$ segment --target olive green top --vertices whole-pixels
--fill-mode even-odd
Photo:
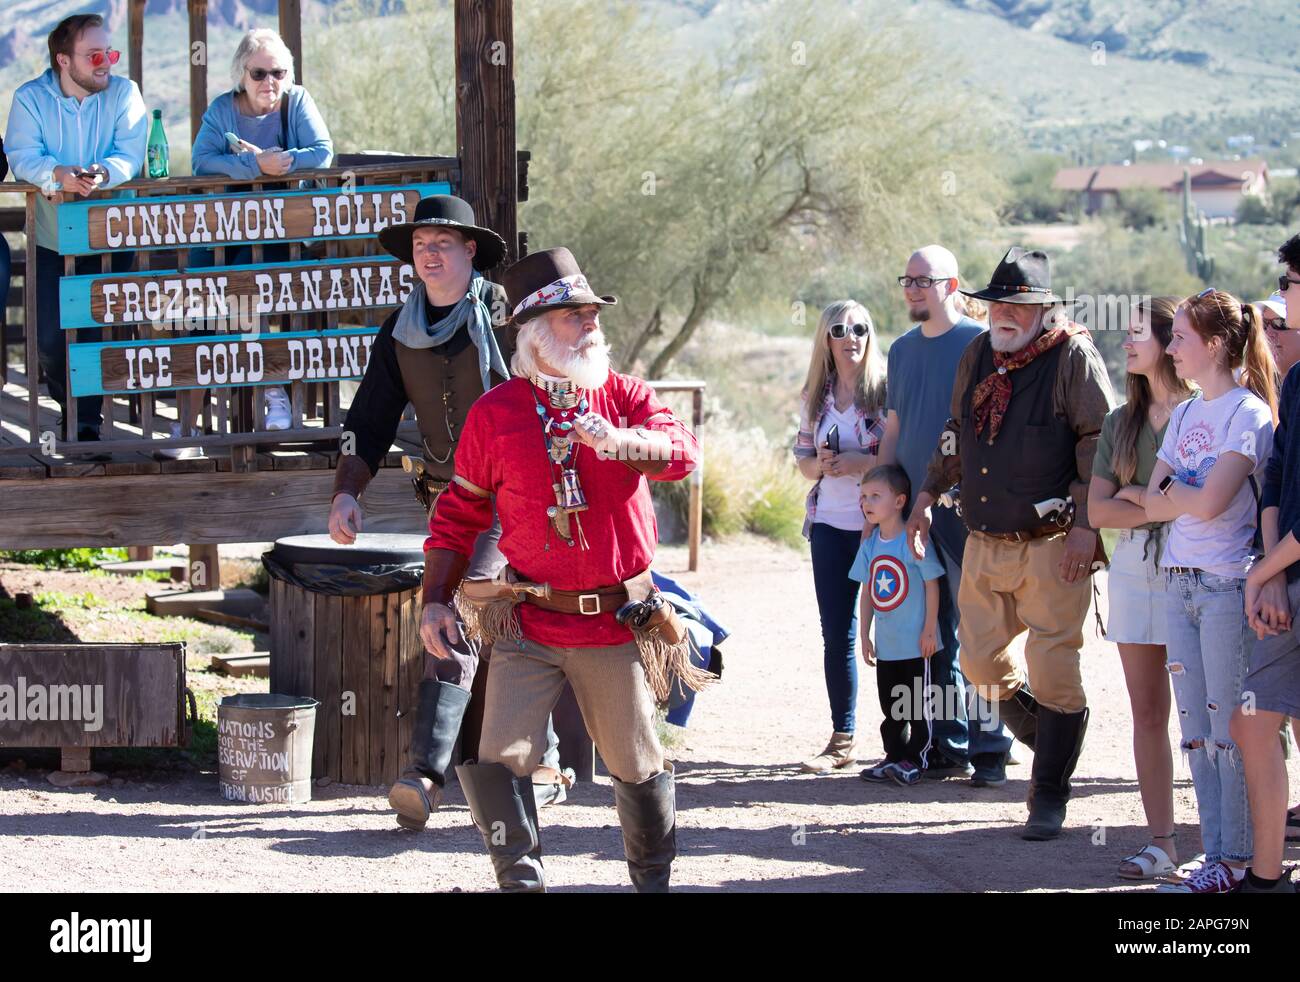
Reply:
[[[1122,405],[1109,412],[1105,418],[1098,440],[1092,474],[1110,482],[1118,488],[1123,485],[1114,472],[1112,464],[1116,434],[1126,407]],[[1136,471],[1131,483],[1147,486],[1157,460],[1157,453],[1163,442],[1168,422],[1157,432],[1153,428],[1148,416],[1138,433],[1136,445],[1137,462]],[[1145,529],[1155,529],[1165,523],[1151,522],[1137,527]]]

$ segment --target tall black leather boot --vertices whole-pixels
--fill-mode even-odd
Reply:
[[[672,770],[666,770],[638,785],[612,779],[630,876],[637,893],[665,893],[669,891],[671,865],[676,855],[675,828],[675,786]]]
[[[1012,696],[998,701],[999,713],[1001,720],[1015,737],[1031,749],[1036,749],[1040,706],[1027,686],[1022,685]]]
[[[1044,841],[1059,837],[1066,814],[1066,807],[1071,791],[1070,778],[1076,767],[1081,750],[1089,716],[1088,708],[1075,713],[1063,713],[1040,705],[1038,719],[1038,737],[1028,798],[1029,817],[1021,837],[1030,841]]]
[[[470,697],[470,692],[458,686],[432,679],[423,679],[419,686],[419,695],[411,741],[411,758],[406,769],[390,791],[389,803],[396,810],[398,823],[403,827],[415,831],[421,830],[440,801],[453,750]]]
[[[542,863],[536,806],[530,777],[518,778],[503,763],[461,765],[455,769],[474,821],[482,837],[493,864],[499,886],[504,892],[545,892],[544,870]]]

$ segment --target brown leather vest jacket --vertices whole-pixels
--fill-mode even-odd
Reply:
[[[455,450],[471,406],[484,391],[479,366],[479,352],[466,331],[461,331],[439,350],[410,348],[398,342],[394,342],[404,387],[414,409],[422,439],[427,473],[436,480],[449,482],[453,476]],[[513,353],[512,332],[503,325],[496,325],[494,331],[503,356],[508,366]],[[502,380],[493,372],[490,383],[499,385]],[[502,310],[502,304],[489,304],[497,310]]]

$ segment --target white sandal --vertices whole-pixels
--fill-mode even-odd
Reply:
[[[1175,871],[1176,867],[1166,852],[1159,846],[1149,843],[1136,853],[1122,860],[1118,873],[1120,878],[1132,880],[1147,880],[1165,876]],[[1140,871],[1136,875],[1125,871],[1125,863],[1135,867]]]

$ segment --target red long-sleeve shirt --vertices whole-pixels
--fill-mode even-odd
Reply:
[[[589,508],[570,519],[580,522],[589,547],[569,546],[552,528],[546,509],[556,503],[552,485],[557,469],[550,463],[533,393],[547,406],[547,395],[528,380],[516,377],[482,395],[470,409],[455,457],[456,481],[439,497],[424,549],[450,549],[469,556],[476,536],[491,525],[494,497],[502,529],[500,549],[520,578],[570,591],[615,586],[650,567],[657,545],[657,526],[648,485],[643,475],[620,460],[602,460],[589,446],[575,445],[576,468]],[[653,475],[653,480],[678,481],[693,471],[699,460],[699,445],[690,430],[661,403],[650,386],[638,378],[611,372],[603,388],[589,393],[589,408],[620,428],[640,427],[668,434],[674,449],[668,467]],[[523,634],[536,643],[564,647],[596,647],[626,643],[632,636],[608,611],[595,615],[563,614],[525,603],[518,607]]]

